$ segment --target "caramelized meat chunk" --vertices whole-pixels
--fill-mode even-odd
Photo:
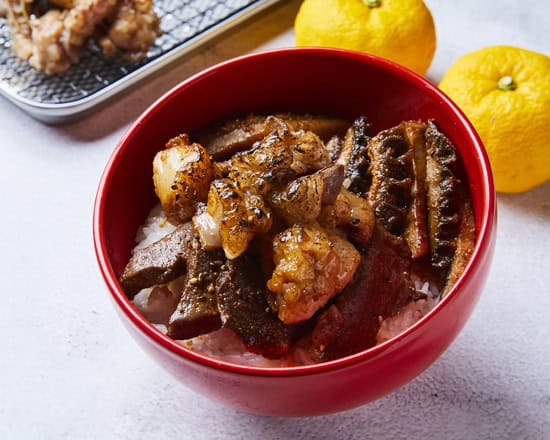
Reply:
[[[158,241],[146,247],[136,251],[126,266],[120,278],[120,282],[123,290],[130,299],[138,292],[143,289],[154,285],[166,283],[175,279],[185,273],[187,265],[186,261],[189,255],[190,247],[194,233],[191,223],[186,223],[179,226],[172,232]]]
[[[328,152],[320,138],[315,133],[308,131],[291,131],[288,126],[283,125],[271,133],[250,150],[235,154],[231,160],[231,169],[228,177],[236,181],[244,188],[253,188],[260,194],[265,194],[273,189],[277,185],[284,184],[299,176],[313,172],[330,165]]]
[[[273,243],[275,268],[270,279],[267,283],[268,289],[276,295],[273,304],[281,321],[287,323],[293,323],[307,320],[350,282],[359,263],[359,254],[352,244],[345,239],[335,234],[329,234],[320,227],[296,225],[275,236]]]
[[[366,199],[342,187],[333,204],[324,206],[321,214],[319,220],[322,225],[330,229],[336,227],[342,230],[347,234],[348,238],[360,248],[364,248],[369,242],[376,221],[373,209]]]
[[[219,231],[219,240],[227,258],[231,259],[236,258],[244,252],[256,234],[267,232],[271,227],[271,211],[265,204],[262,196],[258,195],[253,191],[242,187],[235,180],[228,178],[214,180],[210,187],[207,204],[206,215],[210,216],[212,222]],[[206,232],[203,217],[199,222],[197,217],[194,222],[198,227],[203,243],[208,243],[208,239],[204,236]]]
[[[344,169],[341,165],[331,165],[312,174],[300,177],[292,181],[281,191],[276,191],[271,194],[270,202],[276,209],[278,214],[290,224],[298,222],[311,222],[317,219],[321,211],[323,205],[334,203],[340,191],[344,175],[343,173]]]

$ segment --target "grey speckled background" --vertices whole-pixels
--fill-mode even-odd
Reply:
[[[300,2],[291,0],[232,32],[192,56],[187,57],[82,121],[59,127],[43,126],[4,100],[0,100],[1,190],[0,267],[3,283],[0,312],[0,438],[5,439],[363,439],[550,439],[550,183],[522,195],[499,195],[498,240],[494,262],[485,291],[467,326],[450,348],[430,368],[407,386],[369,405],[338,414],[314,418],[284,419],[250,415],[222,407],[178,384],[139,349],[120,324],[103,287],[95,262],[91,240],[91,212],[96,185],[108,155],[133,119],[164,91],[198,70],[229,57],[256,50],[293,44],[292,22]],[[550,54],[550,1],[429,0],[437,26],[438,47],[429,77],[436,82],[459,55],[491,44],[513,44]]]

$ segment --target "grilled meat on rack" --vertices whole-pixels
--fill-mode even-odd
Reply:
[[[31,66],[48,74],[63,72],[73,64],[78,63],[87,40],[92,37],[99,39],[105,55],[109,56],[121,53],[132,59],[144,58],[148,49],[160,33],[160,22],[153,9],[152,0],[53,0],[54,8],[48,8],[44,13],[39,7],[41,2],[30,0],[5,0],[5,4],[12,38],[12,49],[20,59],[28,61]]]

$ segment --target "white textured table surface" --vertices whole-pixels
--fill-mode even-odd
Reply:
[[[293,44],[292,23],[300,2],[290,0],[184,60],[82,121],[54,128],[36,121],[0,98],[0,142],[1,146],[0,205],[2,210],[0,234],[0,269],[3,285],[0,310],[0,439],[133,439],[144,438],[167,439],[324,439],[413,439],[550,439],[550,183],[525,194],[498,196],[499,220],[496,253],[490,276],[480,302],[463,332],[439,360],[414,381],[385,398],[351,411],[317,418],[285,419],[256,416],[225,408],[184,388],[143,353],[124,330],[105,291],[96,266],[91,237],[92,204],[98,179],[108,156],[128,126],[155,98],[189,75],[222,60],[251,51]],[[512,44],[550,54],[550,1],[427,0],[437,24],[438,48],[428,76],[436,82],[460,54],[491,44]]]

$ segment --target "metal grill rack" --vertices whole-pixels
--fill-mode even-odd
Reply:
[[[154,0],[155,9],[161,21],[161,27],[163,32],[149,50],[146,58],[138,63],[134,63],[121,59],[105,59],[96,44],[90,39],[80,63],[72,66],[65,72],[54,75],[47,75],[36,71],[25,62],[19,61],[11,49],[10,31],[6,19],[0,19],[0,93],[22,108],[36,118],[49,123],[55,123],[76,117],[139,80],[159,69],[173,60],[277,1],[278,0]]]

